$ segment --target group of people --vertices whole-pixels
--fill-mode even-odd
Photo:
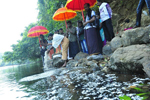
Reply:
[[[94,11],[90,9],[90,4],[88,3],[84,4],[84,7],[86,12],[86,16],[85,21],[80,21],[80,19],[77,23],[77,27],[75,27],[73,26],[71,21],[67,21],[67,25],[68,27],[66,31],[66,33],[64,33],[62,28],[59,28],[61,29],[55,31],[54,36],[53,34],[49,34],[48,37],[48,41],[45,40],[43,35],[40,36],[41,40],[40,46],[42,44],[41,51],[42,58],[44,62],[44,58],[45,52],[46,50],[48,54],[51,50],[55,50],[53,48],[58,49],[56,48],[61,47],[62,57],[63,60],[65,60],[65,62],[63,66],[67,66],[66,65],[68,57],[68,54],[73,60],[77,53],[82,52],[87,53],[90,55],[102,55],[102,49],[105,44],[104,41],[111,41],[114,37],[115,36],[113,30],[113,28],[111,20],[112,15],[112,11],[108,3],[103,3],[99,0],[97,0],[97,4],[99,7],[99,13],[96,14],[95,11]],[[103,29],[104,31],[101,30]],[[47,50],[46,48],[47,45]]]
[[[85,21],[80,21],[80,19],[77,23],[77,27],[75,27],[73,26],[71,21],[68,21],[67,24],[68,27],[66,33],[64,33],[62,28],[59,28],[61,29],[55,31],[54,36],[53,34],[49,34],[48,37],[48,41],[45,40],[43,35],[40,36],[41,40],[40,46],[41,45],[42,45],[41,50],[42,60],[45,57],[43,57],[46,50],[46,45],[47,47],[47,52],[51,54],[52,54],[51,51],[54,47],[55,49],[59,47],[60,47],[62,52],[62,59],[66,61],[65,62],[63,66],[67,66],[66,65],[68,58],[68,53],[70,58],[71,56],[73,60],[76,55],[76,54],[80,52],[81,51],[90,55],[102,55],[102,49],[105,44],[110,41],[115,37],[115,35],[113,31],[112,20],[111,21],[112,15],[112,11],[108,3],[104,2],[101,2],[101,0],[97,0],[97,4],[99,7],[99,13],[96,14],[95,11],[91,10],[90,8],[90,4],[88,3],[84,4],[85,12],[86,10],[86,16]],[[138,14],[140,14],[144,4],[144,0],[140,0],[137,10],[137,14],[137,18],[136,27],[139,27],[140,25],[140,21],[141,15],[139,15]],[[147,0],[145,0],[148,7],[149,9],[149,1]]]

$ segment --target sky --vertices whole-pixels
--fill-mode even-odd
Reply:
[[[38,14],[37,5],[38,0],[0,0],[0,53],[3,53],[7,51],[12,51],[11,45],[13,44],[17,44],[17,40],[21,40],[21,38],[20,34],[24,32],[26,26],[27,26],[31,23],[37,22],[37,18]]]

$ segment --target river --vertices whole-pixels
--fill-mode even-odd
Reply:
[[[36,63],[34,64],[17,66],[12,66],[0,67],[0,100],[119,100],[119,96],[127,95],[128,96],[132,98],[132,100],[140,100],[142,99],[138,96],[137,96],[135,92],[128,90],[127,88],[131,86],[135,86],[139,84],[150,84],[150,79],[143,75],[139,75],[135,74],[134,75],[126,74],[122,74],[112,73],[106,74],[98,70],[93,72],[94,73],[83,73],[84,68],[77,68],[67,69],[63,68],[57,69],[52,68],[50,71],[44,72],[43,73],[43,68],[41,64]]]

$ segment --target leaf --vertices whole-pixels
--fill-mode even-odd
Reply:
[[[142,100],[146,100],[149,96],[144,96]]]
[[[148,91],[147,93],[142,93],[136,95],[141,96],[148,94],[150,93]]]
[[[131,98],[125,95],[121,97],[118,98],[121,100],[131,100]]]
[[[144,92],[145,91],[141,89],[136,87],[137,88],[133,88],[138,91]]]

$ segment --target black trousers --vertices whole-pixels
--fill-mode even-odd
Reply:
[[[104,31],[105,37],[107,41],[111,41],[115,36],[113,30],[113,28],[111,18],[109,18],[109,19],[103,22],[102,25]]]

